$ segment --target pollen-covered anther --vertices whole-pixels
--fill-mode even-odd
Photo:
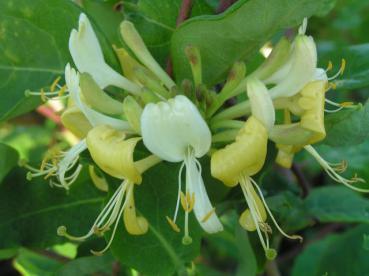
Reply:
[[[341,60],[341,64],[339,69],[336,74],[335,74],[327,79],[330,80],[328,81],[335,79],[339,76],[342,76],[345,70],[346,66],[346,61],[343,57]]]
[[[185,195],[182,191],[180,194],[181,200],[181,204],[185,212],[191,212],[193,209],[195,201],[195,196],[193,192],[191,196],[188,190]]]
[[[27,90],[25,91],[25,95],[26,97],[31,96],[39,96],[43,102],[46,102],[50,100],[59,100],[68,97],[68,94],[65,93],[68,92],[67,86],[65,85],[62,86],[58,84],[61,78],[59,75],[52,83],[49,88],[49,91],[45,91],[45,89],[41,87],[40,91],[35,91]]]
[[[271,227],[268,223],[260,221],[258,223],[261,230],[263,232],[267,234],[272,234],[273,232]]]
[[[167,216],[166,215],[166,219],[168,223],[171,227],[173,230],[174,231],[178,233],[180,232],[180,229],[176,223],[171,219]]]
[[[328,72],[332,70],[333,68],[333,64],[331,60],[329,60],[327,67],[325,71]]]
[[[215,208],[214,208],[209,212],[207,213],[201,221],[201,222],[205,223],[215,212]]]
[[[369,189],[367,188],[363,188],[357,187],[351,184],[362,182],[360,183],[365,183],[366,181],[355,174],[351,179],[348,179],[342,176],[338,173],[340,170],[336,171],[337,164],[333,164],[326,161],[322,158],[319,154],[311,145],[306,145],[308,146],[304,146],[305,150],[315,158],[315,159],[321,166],[331,179],[339,183],[341,183],[350,188],[358,192],[367,193],[369,193]],[[345,163],[344,165],[338,166],[338,169],[342,169],[345,167]]]
[[[354,105],[354,103],[349,101],[340,103],[338,104],[342,107],[350,107]]]
[[[342,160],[341,162],[337,163],[329,163],[336,172],[340,173],[344,173],[348,167],[348,163],[347,160]]]

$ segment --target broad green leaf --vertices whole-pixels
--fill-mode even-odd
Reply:
[[[18,254],[19,249],[17,248],[10,248],[6,249],[0,249],[0,260],[9,259],[13,257]]]
[[[336,113],[328,115],[325,120],[325,125],[327,133],[327,136],[323,143],[333,147],[340,147],[360,144],[367,140],[369,136],[369,101],[364,106],[360,105],[353,109],[346,109]]]
[[[329,187],[315,188],[309,195],[304,203],[307,213],[312,217],[317,219],[321,222],[327,223],[330,222],[355,223],[369,223],[369,200],[363,197],[359,194],[346,187],[340,186],[327,186]]]
[[[78,275],[78,276],[101,275],[111,275],[114,268],[113,265],[114,260],[111,255],[112,254],[107,253],[107,254],[98,257],[96,256],[84,257],[73,260],[67,263],[55,271],[54,275],[63,276]]]
[[[322,43],[319,48],[319,62],[322,67],[324,67],[329,63],[327,62],[331,60],[338,70],[338,68],[342,58],[346,59],[346,68],[343,75],[338,77],[334,82],[337,86],[337,89],[347,90],[360,88],[369,86],[369,80],[368,76],[369,72],[369,44],[362,44],[350,46],[341,46],[337,44],[333,43]]]
[[[237,223],[235,232],[236,244],[238,249],[239,255],[239,266],[237,270],[237,274],[236,275],[240,276],[244,275],[248,275],[252,276],[257,274],[257,264],[255,256],[249,240],[248,233],[238,224]]]
[[[293,276],[319,276],[323,275],[336,276],[358,276],[367,275],[369,268],[368,256],[369,252],[365,245],[365,238],[369,233],[369,225],[362,225],[341,234],[330,235],[323,239],[310,245],[304,250],[302,254],[298,256],[294,265],[292,273]]]
[[[303,200],[292,193],[288,191],[286,191],[271,197],[268,197],[267,200],[268,205],[272,211],[278,222],[286,232],[294,231],[302,229],[308,225],[312,223],[312,219],[308,214],[305,206]]]
[[[55,274],[53,272],[63,265],[62,263],[56,260],[40,254],[37,252],[29,250],[25,248],[20,248],[17,256],[14,263],[15,268],[24,276],[31,276],[40,275],[51,276]]]
[[[86,232],[96,216],[104,200],[104,194],[99,192],[91,183],[87,175],[83,173],[80,177],[73,185],[68,195],[64,190],[50,187],[47,181],[40,179],[36,179],[30,182],[25,179],[25,170],[19,170],[7,176],[0,188],[0,235],[7,238],[0,240],[0,248],[5,248],[21,246],[28,246],[40,248],[53,245],[59,243],[66,242],[65,238],[57,236],[56,231],[57,227],[61,225],[66,225],[71,233],[78,235]]]
[[[11,147],[10,147],[5,144],[0,143],[0,157],[1,155],[0,162],[0,184],[4,178],[15,165],[16,167],[18,160],[19,156],[17,151]]]
[[[128,235],[122,224],[118,227],[117,234],[111,248],[113,254],[122,263],[137,270],[146,275],[172,275],[176,269],[183,272],[185,263],[193,260],[199,252],[201,231],[194,218],[194,213],[190,214],[190,222],[189,229],[193,242],[189,245],[183,245],[182,240],[184,228],[184,213],[182,208],[180,207],[177,223],[181,229],[180,233],[174,232],[166,220],[166,216],[172,217],[174,212],[177,198],[178,184],[178,172],[179,166],[168,163],[164,163],[152,168],[143,175],[143,181],[141,185],[135,188],[135,198],[137,210],[148,220],[149,226],[149,231],[145,235],[139,236]]]
[[[304,17],[309,17],[318,12],[328,2],[324,1],[300,0],[273,0],[266,2],[263,0],[252,0],[246,1],[239,1],[223,14],[214,16],[203,16],[189,20],[179,27],[174,33],[171,42],[171,51],[176,79],[178,83],[185,78],[191,78],[190,69],[184,53],[185,46],[194,45],[200,49],[202,59],[204,83],[211,85],[219,81],[224,75],[235,61],[249,58],[260,47],[277,32],[282,29],[300,24]]]
[[[24,0],[9,0],[0,2],[0,24],[1,28],[0,37],[1,50],[0,55],[0,92],[1,96],[0,107],[0,120],[5,120],[29,111],[40,104],[40,99],[36,97],[25,97],[25,89],[36,91],[48,87],[56,77],[63,75],[66,63],[71,61],[68,49],[68,40],[71,29],[78,26],[78,17],[81,11],[72,1],[60,0],[36,0],[32,1]],[[112,50],[103,37],[99,35],[107,59],[110,63],[115,60]]]

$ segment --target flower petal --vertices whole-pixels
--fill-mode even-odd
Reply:
[[[156,104],[148,104],[144,109],[141,118],[141,132],[145,146],[153,153],[162,159],[172,162],[179,162],[185,159],[185,156],[189,147],[193,149],[196,157],[201,157],[208,152],[211,144],[211,133],[206,123],[193,103],[189,99],[184,96],[180,95],[166,102],[160,102]]]
[[[275,112],[272,100],[268,91],[266,87],[262,82],[255,78],[250,78],[247,83],[247,93],[251,103],[251,107],[252,115],[262,123],[263,123],[266,129],[270,130],[274,126],[275,120]]]
[[[86,105],[81,99],[80,95],[79,78],[79,74],[71,67],[68,62],[65,69],[65,75],[66,83],[70,93],[70,96],[74,102],[77,107],[81,110],[92,126],[105,125],[109,125],[119,130],[130,130],[130,127],[128,123],[124,121],[107,116],[96,111]]]
[[[223,227],[211,203],[207,194],[203,180],[201,174],[194,158],[195,157],[191,157],[186,159],[186,186],[190,195],[194,194],[195,201],[193,209],[196,217],[199,223],[204,230],[209,233],[215,233],[223,230]]]
[[[86,72],[92,75],[95,80],[99,85],[102,88],[112,85],[122,88],[132,93],[136,94],[140,91],[140,87],[122,76],[115,71],[108,65],[106,63],[104,59],[103,53],[98,40],[94,32],[90,22],[85,14],[81,13],[79,20],[79,26],[78,31],[73,29],[70,35],[69,42],[69,49],[72,56],[73,60],[79,71],[83,73]]]
[[[307,83],[313,79],[315,74],[317,62],[317,52],[315,43],[312,37],[310,37],[303,35],[298,35],[295,39],[293,47],[293,51],[291,57],[291,65],[288,71],[282,79],[272,88],[270,90],[271,97],[274,99],[280,97],[289,97],[294,95],[300,91]]]

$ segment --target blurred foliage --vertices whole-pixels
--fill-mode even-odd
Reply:
[[[199,46],[204,54],[205,79],[210,86],[222,80],[226,71],[236,60],[245,59],[250,70],[263,60],[257,51],[264,43],[278,39],[286,30],[294,32],[303,17],[310,16],[308,33],[313,35],[319,47],[320,66],[325,67],[331,59],[337,71],[342,57],[347,60],[346,72],[336,80],[337,90],[329,93],[332,99],[361,102],[358,107],[326,116],[327,139],[316,149],[334,163],[346,158],[349,162],[348,175],[356,173],[369,180],[369,116],[367,99],[369,90],[369,2],[365,0],[326,0],[322,1],[302,0],[270,0],[267,6],[263,0],[240,0],[224,13],[215,16],[220,1],[194,0],[190,19],[178,27],[176,22],[182,1],[146,0],[81,0],[79,6],[69,0],[1,0],[0,5],[0,95],[0,235],[0,274],[11,267],[24,275],[142,275],[170,275],[174,273],[205,276],[274,274],[276,264],[282,275],[316,275],[359,276],[368,274],[369,222],[369,199],[331,182],[312,158],[302,152],[295,157],[299,168],[309,185],[307,197],[303,197],[298,184],[302,181],[296,173],[276,167],[270,159],[259,180],[270,207],[283,228],[288,232],[296,232],[304,237],[304,243],[285,241],[277,234],[272,242],[278,248],[279,256],[273,263],[266,262],[255,233],[244,232],[238,224],[238,213],[246,208],[240,189],[227,190],[208,175],[204,176],[210,196],[215,201],[225,228],[224,232],[214,235],[204,235],[195,220],[191,219],[193,246],[185,248],[180,242],[181,238],[168,227],[164,217],[174,212],[178,166],[165,163],[148,172],[142,185],[137,190],[137,210],[144,214],[149,214],[150,232],[143,237],[129,236],[121,225],[110,252],[102,257],[91,256],[89,250],[104,247],[104,241],[94,240],[81,244],[62,244],[66,240],[56,235],[57,226],[65,225],[76,234],[85,233],[107,198],[106,194],[96,189],[88,179],[86,168],[74,185],[69,193],[50,187],[44,179],[26,180],[26,171],[16,165],[19,159],[27,159],[37,166],[47,149],[58,143],[68,144],[67,137],[56,123],[33,111],[40,103],[38,97],[25,97],[25,89],[38,90],[50,84],[55,77],[63,74],[65,64],[72,61],[68,51],[68,37],[71,29],[77,26],[79,12],[83,9],[91,18],[109,64],[118,69],[118,64],[110,45],[124,46],[119,34],[119,23],[126,18],[133,22],[156,59],[166,68],[171,53],[177,82],[189,77],[187,64],[183,56],[183,47],[189,43]],[[205,157],[202,161],[204,172],[208,172],[209,160]],[[116,189],[117,182],[112,180],[109,189]],[[85,156],[86,167],[90,157]]]

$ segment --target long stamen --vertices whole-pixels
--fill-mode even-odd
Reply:
[[[122,191],[122,184],[113,195],[109,201],[103,209],[95,220],[90,229],[85,235],[79,236],[74,236],[67,233],[67,229],[66,226],[62,226],[58,227],[57,232],[59,236],[63,236],[73,241],[83,241],[90,237],[91,236],[96,233],[95,229],[99,222],[101,222],[101,218],[103,215],[103,219],[105,219],[107,215],[108,214],[109,214],[113,206],[115,206],[116,202],[119,197],[124,191]]]
[[[248,190],[246,189],[247,183],[246,185],[247,179],[247,178],[243,176],[240,181],[240,183],[241,189],[243,193],[247,204],[250,210],[251,215],[254,221],[254,223],[256,227],[257,232],[259,236],[260,241],[265,251],[268,249],[268,248],[260,231],[259,226],[260,219],[257,217],[258,211],[255,210],[253,202],[250,197],[249,194]]]
[[[322,158],[314,148],[310,145],[306,146],[304,146],[305,150],[307,150],[316,160],[322,167],[329,176],[335,181],[341,183],[350,188],[356,191],[364,193],[369,193],[369,189],[358,188],[358,187],[351,185],[351,184],[359,182],[365,183],[365,180],[354,175],[351,179],[347,179],[343,177],[336,172],[337,168],[336,169],[331,167],[330,163],[329,163]]]
[[[340,68],[336,74],[331,77],[328,78],[329,81],[337,78],[338,76],[343,75],[346,65],[346,60],[342,58],[341,60],[341,64]]]
[[[109,249],[113,240],[114,239],[118,224],[119,224],[120,219],[119,219],[122,215],[127,202],[128,202],[129,196],[127,196],[125,201],[123,205],[120,210],[118,215],[114,226],[113,231],[109,240],[108,244],[102,250],[98,251],[91,250],[91,253],[95,255],[100,256]]]
[[[325,99],[325,102],[333,106],[338,107],[337,109],[331,110],[325,109],[325,112],[330,113],[338,112],[344,108],[351,108],[355,107],[354,103],[352,102],[347,102],[337,103],[328,99]]]
[[[300,236],[298,235],[289,235],[284,232],[275,219],[273,215],[266,202],[261,190],[258,186],[256,182],[252,179],[250,178],[251,183],[255,186],[257,190],[267,211],[273,222],[276,227],[282,235],[290,239],[298,239],[301,241],[304,239]]]

